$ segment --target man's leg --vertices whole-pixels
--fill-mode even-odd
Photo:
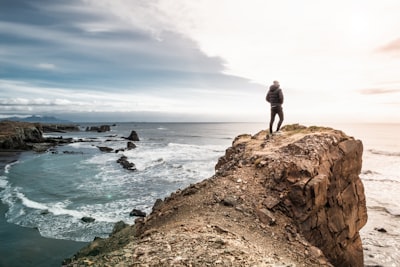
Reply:
[[[272,108],[271,109],[270,126],[269,124],[270,134],[274,133],[273,132],[273,124],[275,119],[276,113],[277,115],[276,109]]]
[[[279,117],[279,123],[278,121],[277,131],[279,131],[284,119],[284,116],[282,107],[280,107],[278,112],[277,113]]]

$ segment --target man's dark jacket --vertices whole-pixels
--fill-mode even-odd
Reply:
[[[282,105],[284,100],[283,94],[281,89],[279,87],[272,85],[271,85],[266,97],[266,99],[270,104],[271,102],[271,107],[277,107]]]

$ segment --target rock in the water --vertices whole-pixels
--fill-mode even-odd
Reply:
[[[95,219],[91,217],[82,217],[81,220],[82,221],[86,223],[91,223],[95,221]]]
[[[132,130],[131,133],[127,139],[133,141],[140,141],[138,135],[136,131]]]
[[[50,213],[49,210],[45,209],[47,210],[43,210],[39,213],[42,215],[46,215]]]
[[[111,131],[111,129],[109,125],[103,125],[99,126],[93,126],[89,127],[89,125],[86,129],[86,131],[93,131],[97,132],[101,133],[99,132],[104,132]]]
[[[127,144],[127,149],[129,150],[137,148],[136,147],[136,145],[132,142],[129,141]]]
[[[382,233],[387,233],[387,230],[384,228],[374,228],[374,230],[375,230]]]
[[[146,217],[146,213],[142,211],[137,209],[133,209],[130,213],[129,215],[131,216],[142,217]]]
[[[109,153],[113,151],[113,149],[108,147],[98,146],[98,147],[101,152],[105,152]]]
[[[128,170],[135,171],[136,169],[135,164],[131,162],[128,161],[126,156],[122,156],[117,160],[117,164],[118,162],[123,168]]]
[[[70,132],[75,132],[80,131],[80,129],[78,125],[68,124],[42,124],[42,126],[43,132],[47,133],[52,132],[57,132],[61,133]]]

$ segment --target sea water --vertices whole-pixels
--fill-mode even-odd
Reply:
[[[98,133],[84,131],[62,134],[66,138],[82,139],[86,142],[79,142],[57,147],[46,153],[39,154],[30,152],[23,153],[17,162],[6,165],[0,178],[0,198],[8,207],[6,218],[8,222],[30,228],[37,228],[43,237],[81,241],[91,241],[96,236],[107,237],[112,230],[115,222],[122,221],[133,225],[135,218],[128,215],[133,208],[149,212],[156,198],[164,198],[174,191],[212,176],[215,164],[236,135],[243,133],[255,133],[262,129],[266,128],[266,124],[232,123],[118,123],[110,132]],[[366,191],[369,221],[361,232],[365,250],[365,261],[367,265],[395,266],[400,260],[400,223],[400,141],[398,136],[400,125],[376,125],[361,124],[334,126],[363,141],[364,145],[363,168],[361,175]],[[105,146],[117,149],[126,148],[127,140],[121,138],[128,136],[131,130],[136,130],[141,140],[136,142],[137,148],[116,153],[107,153],[99,151],[98,146]],[[127,157],[129,161],[135,163],[137,171],[124,170],[116,161],[123,155]],[[96,220],[91,223],[82,222],[81,217],[91,217]],[[82,129],[91,125],[85,124]],[[50,134],[55,137],[61,134]]]

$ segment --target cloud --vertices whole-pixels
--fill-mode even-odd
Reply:
[[[373,88],[369,88],[367,89],[363,89],[359,90],[360,93],[364,95],[371,95],[386,94],[399,93],[400,91],[400,89],[391,89]]]
[[[38,68],[48,70],[52,70],[56,69],[56,65],[49,63],[40,63],[36,65]]]
[[[202,52],[196,43],[182,34],[167,28],[168,22],[165,18],[161,20],[165,24],[161,28],[160,18],[165,17],[154,10],[155,5],[140,1],[134,1],[128,5],[124,2],[118,2],[122,7],[115,12],[107,12],[119,5],[106,2],[104,6],[87,1],[73,1],[61,4],[50,1],[43,1],[39,4],[28,1],[19,1],[28,7],[23,9],[27,16],[17,20],[14,16],[5,16],[6,20],[0,21],[0,34],[2,38],[0,44],[0,65],[2,65],[2,78],[27,81],[34,80],[54,84],[61,87],[85,87],[105,91],[109,90],[132,91],[149,90],[154,87],[160,92],[176,88],[233,88],[257,88],[248,79],[232,75],[225,74],[225,62],[222,58],[209,56]],[[58,72],[48,72],[57,68]],[[124,12],[124,4],[128,12]]]
[[[379,48],[378,51],[380,52],[389,53],[393,53],[400,52],[400,38],[395,40],[394,40]]]

